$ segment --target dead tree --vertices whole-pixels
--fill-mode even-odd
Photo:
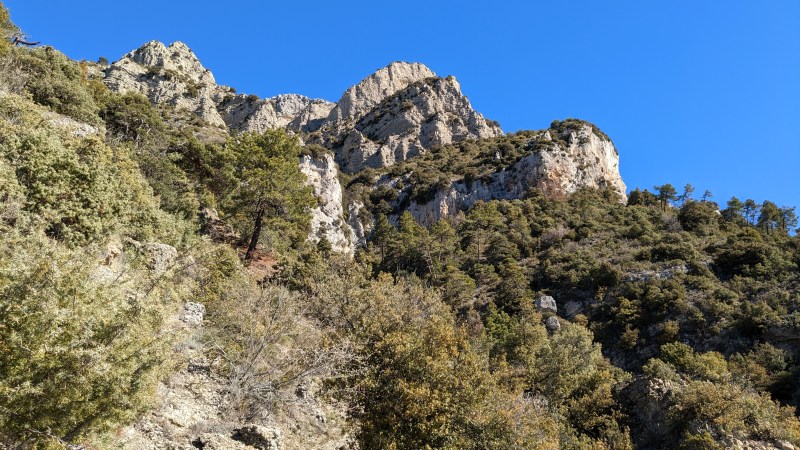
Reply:
[[[35,42],[31,42],[26,40],[26,36],[20,33],[15,33],[12,38],[12,44],[16,46],[22,45],[27,46],[34,46],[40,44],[40,41]]]

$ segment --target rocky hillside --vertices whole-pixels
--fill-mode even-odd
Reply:
[[[627,193],[618,171],[619,156],[609,137],[592,124],[577,119],[555,120],[547,129],[506,134],[473,110],[454,78],[441,78],[421,64],[392,63],[346,91],[337,104],[290,94],[264,100],[219,86],[186,45],[151,42],[111,65],[72,61],[52,47],[16,46],[0,38],[0,449],[316,449],[328,450],[772,449],[800,448],[800,239],[795,208],[732,198],[723,206],[667,185]],[[0,30],[7,38],[17,31],[0,3]]]
[[[338,180],[339,172],[359,173],[366,169],[383,169],[415,158],[446,145],[475,141],[497,155],[504,153],[497,140],[504,134],[498,125],[474,110],[454,77],[441,78],[423,64],[394,62],[347,89],[336,103],[289,93],[264,100],[253,95],[235,94],[233,89],[217,85],[212,75],[185,44],[178,42],[165,46],[158,42],[150,42],[110,65],[105,71],[105,83],[116,92],[140,92],[157,104],[165,104],[192,112],[210,124],[226,128],[232,132],[262,132],[268,129],[282,128],[298,134],[306,143],[319,145],[331,152],[332,158],[303,157],[300,164],[321,205],[313,211],[313,229],[310,237],[314,242],[324,236],[337,250],[352,254],[356,247],[365,243],[372,222],[356,216],[366,205],[356,199],[347,204],[342,203],[345,196]],[[420,223],[427,225],[470,207],[478,200],[522,198],[530,189],[539,189],[549,195],[564,195],[585,187],[609,189],[625,200],[625,186],[619,175],[619,156],[610,139],[594,127],[587,124],[577,128],[544,130],[527,140],[510,164],[473,183],[456,174],[449,182],[440,183],[435,191],[424,197],[413,198],[399,191],[392,205],[396,216],[408,208]],[[403,177],[374,178],[372,189],[397,188]]]
[[[562,198],[583,188],[611,191],[621,202],[626,200],[625,186],[618,174],[618,153],[608,137],[588,123],[571,120],[564,122],[557,122],[548,130],[482,141],[477,144],[458,145],[451,148],[434,151],[429,157],[396,168],[377,178],[376,186],[370,195],[388,197],[393,217],[397,217],[408,210],[419,224],[429,226],[438,221],[469,209],[479,201],[523,199],[533,188],[552,198]],[[426,187],[419,174],[434,167],[450,169],[440,170],[433,185]],[[480,148],[478,154],[470,150]],[[488,159],[488,164],[481,164]]]

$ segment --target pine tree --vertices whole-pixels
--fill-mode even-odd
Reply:
[[[298,159],[301,149],[297,139],[280,130],[269,130],[262,134],[246,134],[230,139],[227,144],[232,154],[235,176],[240,180],[232,196],[231,208],[239,216],[247,218],[251,224],[251,231],[245,259],[250,261],[256,249],[265,226],[277,231],[294,243],[301,241],[307,234],[309,221],[308,210],[315,205],[310,187],[305,185],[305,179],[298,167]]]
[[[661,206],[662,210],[666,210],[668,202],[678,200],[677,192],[674,186],[668,183],[660,186],[655,186],[654,189],[658,192],[657,197]]]

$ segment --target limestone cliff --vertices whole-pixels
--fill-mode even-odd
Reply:
[[[310,236],[311,241],[318,242],[323,236],[330,242],[333,250],[346,253],[352,254],[355,248],[351,237],[352,233],[345,221],[342,198],[342,189],[338,177],[338,171],[332,156],[327,153],[321,157],[303,156],[300,160],[300,170],[308,178],[308,184],[312,187],[314,196],[318,199],[319,205],[311,211],[311,224],[312,230]]]
[[[380,70],[346,91],[323,124],[316,142],[333,150],[342,169],[348,172],[356,172],[367,167],[376,168],[390,166],[441,145],[471,139],[487,138],[502,135],[502,131],[496,123],[487,120],[474,110],[454,77],[440,78],[422,64],[396,62]]]
[[[260,132],[274,128],[283,128],[300,135],[306,143],[321,145],[333,153],[319,158],[301,157],[299,165],[320,204],[312,212],[312,231],[308,239],[317,242],[323,235],[337,251],[353,253],[355,246],[366,242],[370,231],[370,213],[358,199],[344,205],[338,170],[355,174],[367,168],[386,168],[447,145],[473,140],[484,141],[503,137],[499,124],[488,120],[474,110],[454,77],[441,78],[423,64],[395,62],[375,72],[345,91],[337,103],[290,93],[263,100],[254,95],[235,94],[233,89],[217,85],[213,76],[185,44],[178,42],[168,45],[153,41],[129,53],[106,69],[105,82],[112,90],[141,92],[152,101],[191,111],[211,124],[236,132]],[[530,189],[538,189],[548,196],[563,196],[584,187],[608,189],[625,199],[625,186],[620,177],[618,153],[610,139],[593,125],[578,121],[567,121],[532,136],[516,160],[477,180],[467,180],[464,173],[450,173],[450,181],[423,199],[411,197],[409,176],[379,177],[372,188],[383,186],[399,191],[393,205],[396,214],[408,209],[422,225],[429,225],[439,219],[469,208],[480,200],[522,198]]]
[[[554,197],[566,195],[582,188],[609,189],[624,201],[626,188],[619,174],[619,156],[613,144],[600,130],[585,122],[571,121],[569,126],[553,128],[538,133],[526,144],[525,154],[509,167],[496,171],[486,180],[465,181],[461,176],[455,177],[446,188],[438,189],[428,201],[411,199],[411,190],[407,188],[408,173],[403,177],[392,177],[385,175],[375,183],[395,189],[402,186],[393,204],[398,214],[408,209],[419,223],[427,226],[444,217],[452,216],[459,211],[468,209],[480,200],[485,201],[500,199],[510,200],[522,198],[530,189],[539,189],[546,195]]]
[[[151,41],[140,48],[127,54],[107,68],[105,74],[105,83],[113,90],[119,92],[137,92],[147,96],[153,103],[167,104],[179,109],[191,111],[212,125],[224,127],[225,123],[217,110],[217,103],[227,94],[233,91],[229,88],[218,86],[211,72],[203,66],[188,46],[180,41],[167,46],[157,41]]]
[[[312,99],[298,94],[287,94],[265,99],[260,99],[254,96],[239,95],[227,98],[218,106],[224,120],[231,129],[246,132],[262,132],[268,129],[287,128],[296,131],[304,131],[310,126],[315,126],[327,116],[335,104],[319,99]]]
[[[356,119],[365,115],[386,98],[405,88],[412,83],[436,76],[431,70],[422,64],[417,63],[395,62],[384,68],[380,69],[355,85],[346,90],[328,117],[329,122],[336,122]]]

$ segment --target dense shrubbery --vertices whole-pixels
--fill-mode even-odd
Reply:
[[[69,116],[79,121],[97,125],[101,123],[98,114],[100,108],[93,91],[105,89],[101,82],[87,79],[85,71],[80,64],[70,60],[64,55],[51,47],[42,47],[34,49],[14,48],[6,56],[17,69],[24,92],[29,94],[35,102],[50,107],[56,112]]]
[[[129,420],[149,405],[156,381],[173,369],[170,355],[175,333],[166,325],[181,299],[188,298],[195,287],[191,278],[174,279],[172,268],[154,279],[136,247],[141,244],[109,244],[116,239],[158,240],[180,246],[190,230],[185,224],[160,210],[148,186],[125,149],[107,147],[97,135],[75,136],[75,125],[57,118],[21,97],[4,94],[0,98],[0,184],[3,188],[0,232],[0,443],[15,445],[24,443],[74,441],[122,421]],[[125,272],[103,272],[102,268],[120,253],[108,253],[111,246],[127,253],[130,259]],[[103,262],[104,254],[115,255]]]
[[[635,375],[693,380],[672,405],[676,420],[686,414],[685,422],[673,422],[677,434],[688,439],[709,439],[724,447],[729,437],[797,441],[796,422],[789,409],[779,409],[773,401],[796,406],[800,398],[800,386],[792,374],[800,373],[800,348],[787,336],[796,331],[798,311],[798,238],[788,235],[786,227],[759,227],[756,219],[747,220],[740,214],[719,214],[714,204],[686,199],[680,209],[663,209],[657,200],[626,206],[606,198],[602,193],[585,191],[558,202],[534,195],[524,200],[481,202],[462,216],[435,224],[430,230],[417,226],[409,215],[402,215],[396,228],[379,215],[370,247],[358,257],[373,264],[374,270],[421,277],[441,291],[446,302],[454,306],[460,321],[485,328],[492,338],[493,367],[516,367],[521,339],[508,334],[523,323],[541,323],[541,319],[526,313],[538,292],[554,295],[562,312],[569,302],[573,323],[550,338],[558,342],[582,324],[590,324],[608,359]],[[557,410],[577,436],[617,442],[627,425],[637,430],[632,441],[644,445],[651,437],[637,425],[613,388],[621,379],[607,363],[599,382],[565,380],[565,388],[594,387],[567,402],[553,379],[531,385],[547,387],[541,392]],[[707,400],[719,406],[730,400],[730,415],[707,435],[696,435],[698,423],[716,420],[694,407]],[[747,408],[755,408],[765,419],[756,426],[733,426]],[[559,366],[565,375],[576,373],[570,364],[591,367],[573,356],[587,353],[575,350]],[[755,346],[773,350],[774,358],[759,360],[751,350]],[[699,400],[700,383],[706,384],[713,399]],[[547,356],[526,367],[540,367],[553,356]],[[581,395],[598,395],[606,391],[605,400]],[[552,349],[570,348],[562,343]],[[730,361],[739,369],[727,369]]]

